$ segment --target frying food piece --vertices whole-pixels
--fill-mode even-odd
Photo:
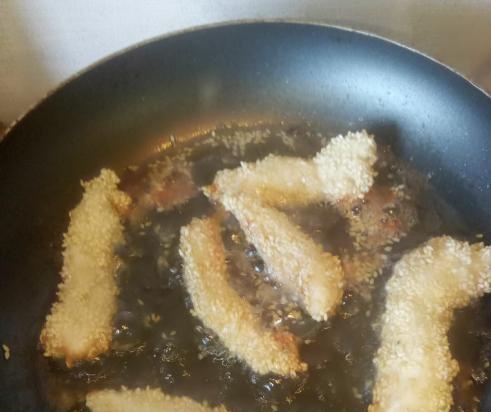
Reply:
[[[243,193],[259,199],[266,204],[274,206],[305,205],[323,200],[324,196],[320,179],[315,166],[311,160],[275,155],[270,155],[265,158],[254,163],[248,163],[242,162],[240,168],[220,171],[216,174],[213,184],[207,189],[216,199],[225,194],[233,195]]]
[[[214,219],[208,219],[193,219],[189,225],[181,229],[180,253],[184,262],[184,281],[191,298],[195,312],[205,326],[213,330],[232,354],[243,360],[256,372],[261,374],[272,373],[287,376],[293,376],[298,372],[306,369],[306,365],[300,362],[294,337],[286,332],[273,332],[265,329],[250,304],[237,293],[229,283],[225,249],[221,237],[219,225]]]
[[[224,170],[217,173],[213,185],[206,189],[207,195],[219,199],[223,194],[234,195],[242,193],[259,199],[265,204],[272,206],[284,206],[303,205],[323,201],[336,202],[342,199],[354,199],[363,196],[372,186],[375,174],[373,166],[376,161],[376,145],[373,136],[369,135],[363,131],[335,137],[311,160],[271,155],[255,163],[242,163],[240,168],[229,170]]]
[[[64,238],[63,267],[61,273],[62,281],[59,286],[58,300],[52,307],[40,336],[40,340],[44,348],[44,356],[64,358],[68,366],[79,360],[92,358],[109,349],[112,333],[111,321],[116,309],[117,286],[115,280],[115,272],[119,262],[114,253],[114,247],[123,241],[123,228],[120,217],[129,209],[130,201],[128,196],[116,188],[120,180],[112,170],[103,169],[99,176],[90,181],[81,183],[85,191],[81,201],[70,213],[70,224]]]
[[[377,147],[373,135],[368,135],[366,131],[362,130],[361,132],[348,132],[346,136],[339,135],[331,140],[328,145],[319,152],[313,159],[314,163],[317,167],[318,174],[321,181],[321,185],[327,200],[331,202],[335,202],[342,199],[361,197],[372,187],[375,173],[373,167],[377,159]]]
[[[246,196],[234,196],[224,195],[220,199],[226,209],[235,216],[246,236],[247,240],[255,246],[266,265],[269,275],[300,303],[315,320],[325,320],[335,309],[341,301],[343,294],[343,273],[341,264],[338,258],[324,251],[321,246],[316,243],[289,220],[285,214],[275,209],[264,206],[257,200]]]
[[[372,404],[369,408],[369,412],[391,412],[395,411],[414,412],[448,412],[452,404],[452,381],[458,372],[459,366],[451,356],[447,335],[451,323],[454,310],[466,306],[472,301],[491,291],[491,247],[486,247],[481,243],[472,245],[445,236],[431,239],[424,245],[405,255],[394,267],[394,273],[386,287],[387,296],[386,307],[382,320],[381,345],[375,360],[377,372]]]
[[[242,163],[240,168],[232,170],[225,170],[218,172],[213,185],[204,189],[205,194],[211,198],[220,201],[226,196],[230,199],[242,194],[258,200],[264,205],[278,207],[304,206],[310,204],[325,201],[333,202],[350,220],[351,205],[359,201],[372,186],[375,174],[374,165],[377,159],[374,137],[364,131],[354,133],[349,132],[346,136],[337,136],[311,160],[271,155],[255,163]],[[358,255],[355,267],[352,263],[349,267],[355,270],[351,279],[361,281],[372,278],[378,273],[380,266],[375,267],[373,261],[368,265],[362,263]],[[357,238],[361,238],[361,224],[358,217],[353,217],[352,232]],[[314,318],[321,319],[327,316],[325,310],[322,315],[314,311],[309,311]],[[295,290],[297,286],[290,285],[289,290]],[[376,208],[379,204],[374,202],[374,206],[365,209]],[[396,237],[391,233],[391,239]]]
[[[118,391],[114,390],[104,390],[88,393],[86,400],[86,404],[92,412],[227,412],[226,408],[222,406],[212,408],[201,404],[187,397],[173,397],[164,393],[159,389],[149,389],[151,388],[130,390],[124,388]]]

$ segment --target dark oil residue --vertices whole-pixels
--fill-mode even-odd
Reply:
[[[265,280],[263,262],[252,245],[247,243],[235,219],[226,215],[223,220],[223,240],[230,253],[229,266],[233,285],[252,303],[265,323],[274,328],[288,328],[301,339],[300,356],[309,366],[308,372],[292,380],[272,375],[260,376],[232,357],[213,334],[191,315],[192,306],[181,279],[182,263],[178,253],[180,227],[194,217],[214,213],[214,208],[203,195],[199,195],[172,211],[150,211],[143,224],[126,226],[126,244],[117,249],[123,263],[118,275],[120,292],[114,324],[113,348],[110,352],[91,362],[82,362],[68,370],[61,361],[39,358],[42,388],[54,410],[86,411],[84,404],[85,393],[97,389],[127,387],[159,387],[173,395],[184,395],[213,405],[222,403],[232,412],[269,411],[308,411],[363,412],[370,404],[374,373],[372,362],[377,346],[377,320],[384,307],[383,285],[390,274],[390,264],[367,293],[347,291],[336,316],[327,322],[315,322],[282,295],[275,285]],[[241,130],[223,129],[167,151],[160,157],[190,164],[194,181],[200,186],[211,183],[218,169],[237,167],[241,161],[254,161],[271,153],[310,157],[327,142],[305,126],[289,128],[278,127],[255,131],[266,139],[250,139],[251,143],[242,147],[227,145],[221,136],[234,133],[239,140]],[[449,335],[453,353],[460,363],[461,371],[455,382],[455,412],[476,410],[487,378],[491,353],[491,300],[485,299],[471,307],[458,312]],[[427,186],[416,201],[420,223],[387,254],[391,262],[395,262],[403,253],[431,236],[445,233],[463,238],[471,235],[450,209]],[[316,240],[335,253],[346,247],[345,223],[330,206],[314,205],[300,210],[289,210],[290,217]],[[405,173],[403,167],[392,159],[378,178],[377,184],[387,179],[388,173]],[[402,175],[409,185],[419,179]],[[135,173],[128,172],[126,180],[135,179]]]

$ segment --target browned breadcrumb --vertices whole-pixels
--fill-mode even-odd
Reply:
[[[265,158],[254,163],[248,163],[242,162],[238,169],[226,170],[219,171],[216,175],[213,186],[217,191],[216,198],[225,193],[232,194],[244,193],[260,199],[265,204],[277,206],[288,206],[292,204],[303,205],[318,201],[323,199],[322,186],[313,162],[298,158],[270,155]]]
[[[92,412],[228,412],[224,406],[219,406],[214,408],[206,406],[186,397],[175,397],[167,395],[159,389],[152,389],[148,388],[131,390],[124,388],[120,390],[102,390],[89,393],[86,399],[86,404]]]
[[[351,224],[350,231],[357,245],[361,245],[361,238],[366,232],[366,227],[362,228],[362,224],[367,220],[350,214],[352,205],[359,201],[371,189],[376,173],[374,167],[377,157],[377,149],[374,137],[363,131],[335,137],[311,160],[290,157],[271,155],[254,163],[242,163],[240,168],[218,172],[212,185],[203,189],[207,196],[217,201],[226,196],[231,198],[240,195],[246,195],[258,200],[265,206],[284,207],[301,206],[326,201],[334,204],[348,219]],[[383,265],[380,259],[370,259],[369,263],[362,260],[361,255],[357,254],[348,261],[350,270],[348,283],[352,286],[357,282],[371,281],[380,271]],[[401,234],[392,230],[389,234],[392,240]],[[377,207],[379,203],[371,202],[375,204],[367,207],[368,211]],[[376,222],[376,227],[380,226],[381,222]],[[363,216],[369,213],[365,211]],[[379,237],[387,233],[383,232]]]
[[[255,371],[262,374],[271,373],[288,376],[294,376],[297,372],[305,370],[306,365],[300,362],[295,342],[291,339],[286,338],[284,333],[275,333],[266,329],[261,323],[250,304],[236,292],[230,284],[226,259],[226,254],[221,237],[219,225],[215,220],[211,219],[193,219],[189,225],[181,229],[180,253],[184,261],[184,281],[191,298],[196,316],[200,318],[204,325],[214,331],[231,353],[244,361]]]
[[[234,196],[224,195],[220,199],[225,208],[236,217],[249,242],[255,246],[266,265],[268,273],[274,281],[279,284],[298,301],[303,305],[308,313],[316,320],[325,320],[333,312],[342,299],[344,283],[342,267],[338,258],[324,251],[322,247],[293,224],[283,212],[263,205],[256,199],[246,196]]]
[[[452,405],[452,382],[458,371],[459,365],[452,358],[447,337],[454,310],[466,306],[472,301],[491,291],[491,247],[486,247],[481,243],[473,245],[444,236],[432,239],[422,246],[407,254],[395,265],[393,275],[386,287],[387,296],[386,307],[382,320],[381,345],[375,359],[377,374],[372,403],[368,412],[390,412],[394,411],[415,412],[448,412]]]
[[[373,183],[375,173],[373,167],[376,160],[376,146],[373,136],[369,135],[363,131],[335,137],[311,160],[290,157],[271,155],[255,163],[242,163],[239,168],[232,170],[224,170],[217,173],[214,183],[211,188],[206,189],[208,193],[219,197],[222,193],[233,194],[243,193],[259,198],[262,202],[271,206],[302,205],[323,201],[335,202],[347,198],[351,199],[360,197],[369,190]]]
[[[111,324],[116,307],[117,287],[115,281],[115,272],[119,262],[114,253],[114,246],[123,241],[123,228],[120,216],[129,208],[130,200],[128,196],[116,188],[120,180],[113,171],[104,168],[98,177],[82,184],[85,191],[81,201],[70,213],[70,223],[64,238],[63,267],[61,273],[62,281],[59,286],[58,301],[54,303],[41,333],[40,340],[44,348],[44,355],[57,358],[64,358],[69,367],[75,361],[92,358],[106,351],[109,347],[112,333]]]
[[[336,201],[346,198],[354,198],[362,196],[372,187],[375,175],[373,167],[377,159],[377,148],[373,135],[368,135],[364,129],[359,132],[349,132],[344,136],[339,135],[331,140],[326,147],[317,154],[314,159],[325,195],[327,200]]]

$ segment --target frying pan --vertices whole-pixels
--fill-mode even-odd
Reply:
[[[61,264],[61,240],[68,221],[68,212],[80,199],[80,180],[95,176],[102,166],[112,167],[117,171],[146,157],[172,135],[180,139],[219,124],[231,122],[244,123],[290,121],[308,121],[334,132],[365,128],[392,144],[398,154],[428,175],[439,193],[488,239],[491,234],[491,99],[459,75],[429,58],[383,39],[335,27],[277,22],[236,24],[198,29],[151,41],[104,61],[65,84],[45,99],[10,129],[0,147],[0,343],[7,343],[13,354],[8,361],[0,360],[0,411],[48,411],[36,371],[36,347],[43,320],[55,295]]]

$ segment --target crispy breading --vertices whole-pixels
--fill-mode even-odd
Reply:
[[[201,219],[194,218],[189,225],[181,229],[180,252],[184,262],[184,281],[192,302],[195,313],[205,326],[214,331],[231,353],[246,363],[257,373],[273,373],[286,376],[294,376],[297,372],[305,370],[306,366],[299,359],[295,339],[289,339],[284,332],[274,332],[265,328],[249,303],[237,293],[229,283],[229,278],[225,251],[218,223],[213,218]]]
[[[334,203],[343,199],[353,199],[363,196],[372,186],[375,174],[373,167],[376,161],[376,145],[373,136],[364,131],[354,133],[348,132],[346,136],[336,136],[311,160],[291,157],[271,155],[254,163],[242,163],[239,168],[231,170],[224,170],[217,173],[213,185],[205,189],[207,194],[217,198],[226,193],[230,195],[244,193],[260,199],[265,204],[272,206],[285,206],[303,205],[323,201],[328,201]]]
[[[452,382],[458,371],[458,364],[451,356],[447,334],[451,323],[454,310],[466,306],[474,300],[491,291],[491,247],[486,247],[481,243],[473,245],[445,236],[432,239],[422,246],[408,253],[395,265],[393,275],[386,285],[387,298],[385,312],[382,319],[381,344],[375,359],[377,373],[372,404],[369,408],[369,412],[448,412],[452,405]]]
[[[123,388],[120,390],[104,390],[92,392],[87,395],[86,404],[92,412],[228,412],[224,406],[220,406],[212,408],[186,397],[175,397],[167,395],[159,389],[152,389],[148,388],[131,390]]]
[[[322,187],[327,200],[333,202],[343,199],[361,197],[370,189],[373,184],[375,173],[373,167],[377,159],[377,148],[373,135],[369,135],[363,130],[359,132],[349,132],[344,136],[340,135],[330,140],[329,144],[318,153],[314,158],[314,163],[317,167],[318,174],[320,178]]]
[[[244,193],[259,199],[266,204],[276,206],[305,205],[323,200],[324,196],[320,179],[313,161],[298,158],[274,155],[270,155],[265,158],[254,163],[241,162],[240,168],[219,171],[216,175],[214,182],[208,189],[214,192],[213,195],[217,198],[224,194],[237,194]]]
[[[103,169],[98,177],[82,184],[85,191],[81,201],[70,213],[70,223],[63,242],[63,267],[61,273],[62,280],[58,289],[58,300],[53,305],[40,336],[45,356],[63,358],[69,366],[75,361],[92,358],[108,350],[111,341],[112,331],[111,322],[116,309],[116,297],[118,292],[115,278],[115,274],[119,261],[114,252],[114,247],[123,241],[123,227],[120,216],[129,208],[130,198],[116,187],[120,181],[112,170]]]
[[[344,286],[343,277],[343,272],[340,261],[337,257],[330,254],[293,224],[283,212],[263,205],[256,199],[244,195],[234,196],[224,195],[220,199],[225,208],[236,217],[249,242],[255,246],[266,265],[268,275],[298,301],[315,320],[325,320],[333,312],[342,299]]]

